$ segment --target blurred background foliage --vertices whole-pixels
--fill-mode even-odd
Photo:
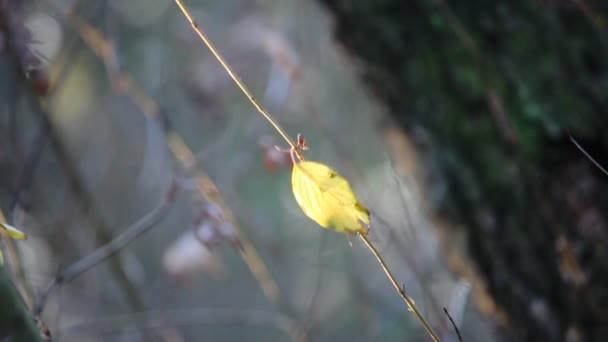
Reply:
[[[606,217],[608,202],[606,176],[577,149],[571,137],[602,162],[607,153],[608,55],[608,7],[605,1],[516,1],[512,2],[444,1],[332,1],[324,1],[337,18],[337,36],[350,52],[360,58],[366,66],[362,74],[375,92],[388,106],[392,115],[413,138],[423,153],[429,172],[429,183],[435,206],[448,217],[462,223],[467,232],[471,254],[487,280],[492,294],[504,311],[517,340],[556,340],[579,341],[602,340],[608,335],[604,322],[608,320],[607,293]]]
[[[26,242],[1,238],[8,273],[31,309],[41,308],[41,318],[58,341],[210,340],[425,340],[427,336],[399,299],[369,253],[355,239],[351,245],[342,235],[322,230],[299,210],[290,189],[290,159],[273,148],[284,143],[239,91],[191,29],[172,1],[0,1],[0,205],[9,222],[30,234]],[[598,1],[469,2],[421,1],[198,1],[187,2],[197,20],[254,94],[292,134],[304,133],[311,149],[306,156],[333,166],[350,180],[359,197],[372,211],[371,238],[445,341],[457,340],[442,308],[447,306],[466,341],[513,340],[599,340],[605,335],[606,307],[606,176],[601,174],[569,140],[570,134],[601,161],[606,151],[606,5]],[[72,279],[61,277],[59,286],[43,301],[46,285],[65,269],[121,233],[143,228],[147,231],[115,256]],[[151,215],[161,221],[139,224]]]

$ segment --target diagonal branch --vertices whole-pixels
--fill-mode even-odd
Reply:
[[[416,306],[413,300],[407,294],[403,285],[399,285],[395,277],[382,257],[378,251],[365,234],[358,234],[361,239],[367,247],[372,253],[375,256],[381,267],[398,293],[406,303],[410,310],[415,314],[418,319],[422,324],[428,333],[435,342],[439,342],[440,340],[438,336],[434,331],[428,322],[423,316]]]
[[[298,155],[301,160],[305,160],[299,148],[280,125],[272,116],[254,97],[238,76],[231,68],[202,30],[199,25],[194,19],[189,10],[185,6],[181,0],[175,0],[175,2],[183,14],[190,24],[192,28],[198,36],[209,49],[235,83],[261,115],[267,120]]]
[[[572,135],[568,135],[571,141],[580,152],[592,163],[600,170],[606,175],[608,175],[608,171],[598,162],[576,141]]]
[[[119,235],[103,246],[68,267],[59,273],[45,288],[39,295],[34,306],[33,312],[37,316],[42,312],[44,305],[49,294],[58,286],[70,281],[104,261],[124,248],[140,236],[152,228],[163,219],[170,209],[177,192],[177,185],[173,182],[171,187],[160,203],[152,210],[138,220]]]
[[[446,314],[454,329],[457,335],[458,340],[459,342],[463,342],[463,340],[458,327],[449,313],[446,307],[443,308],[445,314]]]

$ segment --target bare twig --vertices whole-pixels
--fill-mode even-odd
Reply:
[[[576,141],[572,135],[568,135],[571,141],[577,148],[580,152],[584,154],[586,158],[590,161],[599,169],[606,175],[608,175],[608,171],[600,164]]]
[[[59,273],[45,288],[39,295],[37,299],[33,311],[36,316],[42,312],[44,305],[49,294],[58,286],[68,282],[107,259],[118,252],[161,221],[170,209],[177,192],[177,186],[174,182],[167,194],[159,204],[152,210],[138,220],[119,235],[103,246],[68,267]]]
[[[463,340],[459,330],[457,326],[452,318],[449,313],[447,309],[444,307],[443,309],[445,314],[446,314],[450,321],[457,335],[459,341],[462,342],[463,342]]]
[[[194,19],[189,10],[185,6],[181,0],[175,0],[175,2],[190,24],[192,28],[198,36],[209,49],[228,74],[252,104],[258,111],[277,131],[282,137],[298,155],[301,160],[305,159],[298,147],[284,130],[268,111],[256,100],[248,89],[233,70],[230,67],[225,60],[212,43],[203,32],[198,23]]]
[[[412,311],[424,327],[427,332],[430,336],[435,342],[439,342],[440,340],[438,336],[434,331],[428,322],[423,316],[416,306],[414,302],[407,294],[403,285],[400,285],[384,260],[378,251],[373,245],[366,235],[360,233],[359,236],[364,243],[376,258],[380,265],[383,270],[398,293],[406,303],[411,311]]]
[[[423,298],[430,300],[431,309],[434,313],[438,314],[437,308],[439,307],[437,300],[433,297],[428,288],[424,285],[425,281],[428,281],[428,273],[422,272],[414,257],[416,252],[415,250],[413,251],[408,248],[394,248],[400,256],[411,269],[416,276],[416,280],[420,286],[423,293]],[[397,233],[400,230],[383,218],[374,211],[370,209],[371,216],[374,216],[379,224],[389,229],[388,241],[390,242],[390,247],[395,246],[401,246],[405,244],[401,235]],[[412,231],[415,232],[415,230],[412,225]],[[411,241],[417,241],[414,237]],[[409,216],[407,212],[409,210],[406,210],[406,215]],[[404,208],[408,208],[407,207],[404,203]]]

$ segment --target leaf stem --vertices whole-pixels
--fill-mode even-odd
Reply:
[[[376,258],[382,268],[392,284],[411,310],[422,324],[430,336],[435,342],[439,342],[440,340],[438,336],[434,331],[428,322],[423,316],[416,306],[414,302],[407,294],[403,285],[400,286],[395,277],[382,257],[378,251],[365,234],[358,234],[361,239],[367,247],[372,253]]]
[[[301,151],[298,147],[276,120],[272,116],[254,97],[235,72],[231,68],[210,40],[202,30],[199,25],[194,19],[190,12],[181,0],[176,0],[174,1],[190,24],[192,28],[198,36],[208,48],[240,89],[257,110],[275,129],[290,146],[291,148],[295,150],[298,157],[302,157]]]

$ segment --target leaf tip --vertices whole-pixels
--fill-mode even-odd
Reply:
[[[22,240],[26,240],[27,238],[27,234],[17,229],[16,228],[5,223],[0,223],[0,228],[1,228],[11,237],[15,239]]]

